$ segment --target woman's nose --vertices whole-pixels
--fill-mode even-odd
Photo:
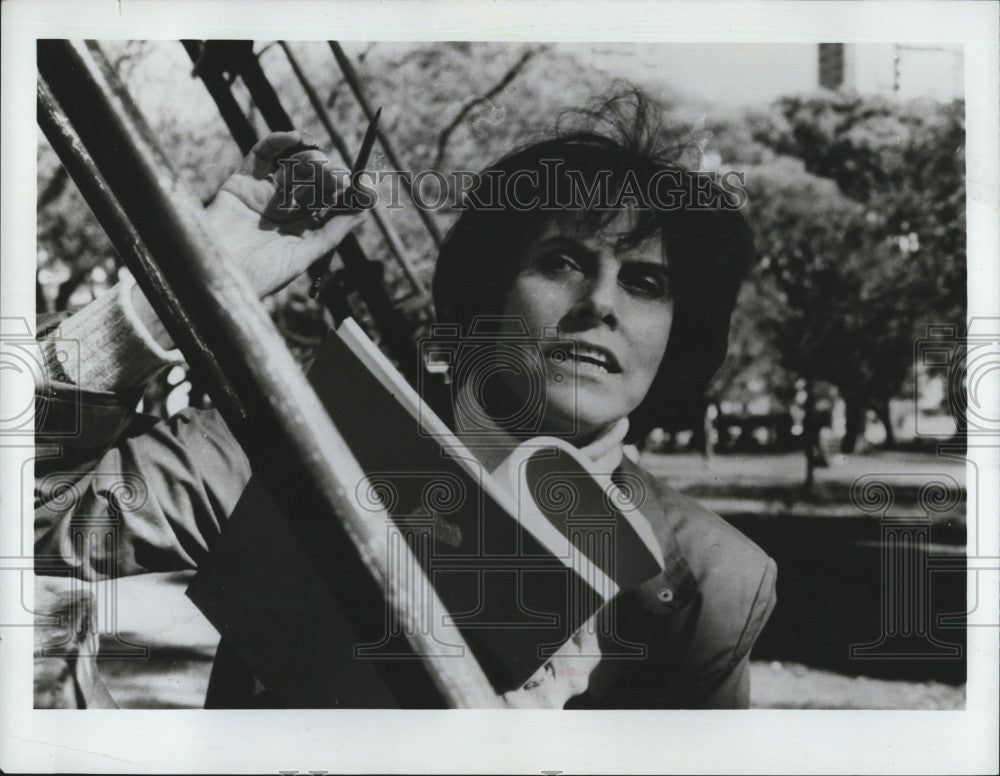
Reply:
[[[612,328],[616,327],[618,322],[617,315],[618,287],[616,273],[605,271],[601,271],[586,284],[585,289],[576,306],[577,317],[590,318],[595,322],[602,322]]]

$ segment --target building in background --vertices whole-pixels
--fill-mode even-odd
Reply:
[[[925,98],[947,101],[964,96],[964,51],[961,44],[935,44],[917,45],[885,43],[762,44],[643,43],[639,44],[596,44],[590,47],[590,60],[613,76],[669,86],[681,96],[729,106],[764,105],[781,96],[813,92],[820,88],[854,91],[866,95],[876,94],[904,99]]]
[[[946,101],[962,97],[964,93],[964,54],[961,44],[928,45],[820,43],[818,47],[818,64],[817,83],[824,88],[851,90],[864,94],[893,94],[902,98],[925,97]]]

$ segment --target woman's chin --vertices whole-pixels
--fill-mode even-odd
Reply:
[[[542,411],[539,424],[530,430],[534,436],[551,436],[566,439],[578,445],[588,443],[628,414],[626,409],[617,400],[617,394],[604,388],[581,382],[563,380],[555,381],[546,381],[543,393],[531,399],[524,395],[524,387],[517,385],[509,392],[503,391],[492,394],[494,409],[503,405],[499,400],[510,401],[512,407],[522,408],[531,403],[540,402],[534,405]]]
[[[546,425],[561,430],[561,435],[572,437],[594,435],[618,422],[621,418],[627,416],[628,412],[614,400],[618,397],[605,391],[593,391],[588,386],[577,390],[560,390],[550,391],[546,397]]]
[[[603,408],[589,408],[585,406],[575,406],[569,411],[565,408],[554,407],[550,405],[543,421],[540,435],[560,437],[572,442],[578,446],[588,444],[617,423],[625,415],[609,412]]]

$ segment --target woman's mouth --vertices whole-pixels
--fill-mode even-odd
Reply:
[[[617,360],[611,352],[601,347],[577,342],[575,349],[558,348],[549,352],[549,358],[558,363],[573,362],[580,373],[602,373],[615,374],[623,372]]]

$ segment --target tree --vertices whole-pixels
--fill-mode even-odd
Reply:
[[[809,174],[798,160],[779,158],[768,164],[747,169],[747,189],[751,204],[748,216],[753,227],[760,261],[752,276],[751,309],[757,330],[763,332],[779,353],[783,369],[805,380],[807,399],[803,438],[807,462],[807,484],[811,483],[812,471],[819,461],[819,431],[811,398],[818,380],[840,385],[857,383],[857,366],[862,360],[863,336],[870,308],[864,303],[866,273],[857,271],[871,255],[863,207],[843,196],[832,181]]]
[[[769,115],[752,119],[752,138],[776,152],[801,159],[805,172],[833,181],[841,195],[862,207],[851,223],[851,245],[864,250],[845,251],[840,279],[853,278],[846,286],[831,285],[831,293],[852,292],[859,304],[843,311],[844,318],[830,327],[842,339],[838,348],[818,349],[828,361],[818,364],[840,388],[847,404],[848,426],[843,449],[852,451],[867,408],[878,412],[892,441],[888,404],[912,368],[913,340],[921,335],[927,323],[962,323],[965,317],[966,287],[964,152],[963,102],[945,104],[923,101],[901,104],[880,98],[863,98],[856,95],[826,94],[818,97],[781,99]],[[807,264],[799,269],[813,272]]]

